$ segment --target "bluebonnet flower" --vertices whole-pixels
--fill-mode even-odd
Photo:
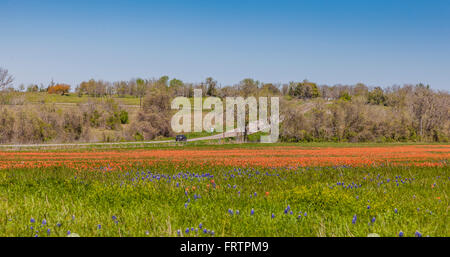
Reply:
[[[252,207],[251,212],[251,213],[249,214],[254,215],[254,209]]]
[[[192,226],[191,231],[194,231],[194,228]]]
[[[305,218],[307,216],[307,212],[305,212],[304,214]]]
[[[212,229],[211,234],[212,235],[216,234],[215,233]]]
[[[38,235],[36,233],[34,237],[38,237]]]
[[[399,237],[403,237],[404,236],[404,232],[400,231],[399,233]]]
[[[206,235],[207,232],[207,229],[205,229],[207,228],[203,229],[203,231]]]
[[[256,191],[254,194],[255,198],[257,195]]]
[[[67,235],[70,235],[71,233],[70,229],[68,232],[67,230]]]
[[[147,229],[145,232],[146,235],[149,235],[149,231]]]
[[[35,219],[33,218],[31,218],[30,221],[31,223],[35,223]]]
[[[228,209],[228,213],[231,215],[233,215],[233,211],[230,209]]]
[[[398,211],[396,207],[394,210],[395,213],[398,213]]]
[[[418,231],[415,232],[415,237],[422,237],[422,234]]]
[[[303,216],[300,215],[299,214],[297,218],[299,219]]]
[[[113,221],[117,220],[117,217],[113,215],[112,218]]]
[[[179,182],[177,182],[176,187],[179,187]]]
[[[181,234],[181,232],[178,228],[177,233],[177,235],[180,236]]]
[[[98,224],[97,226],[97,230],[98,228],[100,231],[101,227],[101,224]]]
[[[376,218],[374,216],[371,221],[373,224],[375,222]]]
[[[51,231],[49,227],[47,230],[47,235],[50,235]]]
[[[370,209],[370,206],[368,204],[367,209]]]
[[[275,218],[275,214],[272,213],[271,218]]]
[[[236,210],[236,215],[239,215],[240,211],[239,213],[239,210]]]
[[[355,224],[357,220],[357,216],[356,214],[353,216],[352,223]]]
[[[185,203],[184,206],[186,209],[188,205],[188,203]]]
[[[291,216],[293,213],[292,209],[290,212]]]
[[[203,226],[202,223],[200,223],[199,226],[200,230]]]
[[[58,226],[56,227],[61,227],[62,224],[60,223],[55,224]]]
[[[46,219],[44,219],[43,218],[42,225],[46,225],[47,223]]]
[[[186,228],[185,233],[188,234],[189,232],[189,228]]]

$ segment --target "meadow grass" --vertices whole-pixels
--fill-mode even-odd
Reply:
[[[416,231],[425,236],[450,236],[448,210],[449,176],[448,167],[396,167],[392,166],[364,167],[281,168],[248,168],[160,163],[152,166],[138,167],[123,171],[97,170],[87,169],[76,172],[64,167],[32,169],[6,169],[0,171],[0,236],[66,236],[69,231],[84,236],[298,236],[366,236],[370,233],[395,237],[402,231],[405,236],[415,236]]]

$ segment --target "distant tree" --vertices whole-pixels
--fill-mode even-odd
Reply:
[[[368,102],[372,104],[381,105],[385,105],[386,103],[386,97],[381,87],[375,87],[375,89],[368,93]]]
[[[216,87],[218,82],[211,77],[207,77],[209,78],[206,78],[205,82],[207,89],[207,95],[210,96],[217,96],[217,91]]]
[[[0,90],[2,90],[12,85],[12,84],[14,80],[13,76],[9,74],[7,69],[4,69],[0,67]]]
[[[185,90],[187,89],[185,87],[183,81],[179,80],[180,79],[173,78],[173,79],[169,81],[169,87],[172,92],[177,96],[185,96],[186,94]]]
[[[47,92],[50,94],[59,94],[64,95],[68,93],[70,89],[70,85],[64,84],[55,84],[57,85],[50,86],[48,87]]]
[[[167,88],[168,86],[169,77],[165,75],[165,76],[160,77],[156,82],[155,85],[157,87],[162,87]]]
[[[239,85],[240,93],[242,93],[245,97],[256,94],[258,90],[259,85],[259,81],[249,78],[246,78],[241,81]]]
[[[261,92],[266,95],[268,94],[271,95],[279,94],[281,93],[277,86],[271,83],[264,83],[261,88]]]
[[[146,83],[143,79],[139,78],[137,80],[136,78],[137,92],[139,99],[139,106],[142,107],[142,98],[145,94],[146,88]]]

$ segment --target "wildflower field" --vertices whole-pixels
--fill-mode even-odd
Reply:
[[[450,236],[449,210],[450,145],[404,145],[304,146],[288,144],[247,147],[238,145],[228,147],[179,147],[113,150],[45,151],[0,151],[0,236],[66,236],[76,234],[80,236],[251,236],[365,236],[371,233],[389,237],[404,236]]]

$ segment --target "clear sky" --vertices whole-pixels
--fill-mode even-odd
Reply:
[[[130,0],[124,1],[83,1],[38,1],[0,0],[0,67],[7,68],[16,78],[16,83],[47,83],[51,80],[75,85],[91,78],[107,80],[126,80],[137,77],[150,78],[165,75],[178,78],[188,82],[200,82],[210,75],[222,85],[234,84],[245,78],[250,77],[265,82],[282,83],[306,79],[322,84],[352,84],[363,82],[370,86],[386,86],[423,82],[437,89],[450,90],[450,1],[391,0],[285,1],[207,0],[203,1],[183,0],[145,1]]]

